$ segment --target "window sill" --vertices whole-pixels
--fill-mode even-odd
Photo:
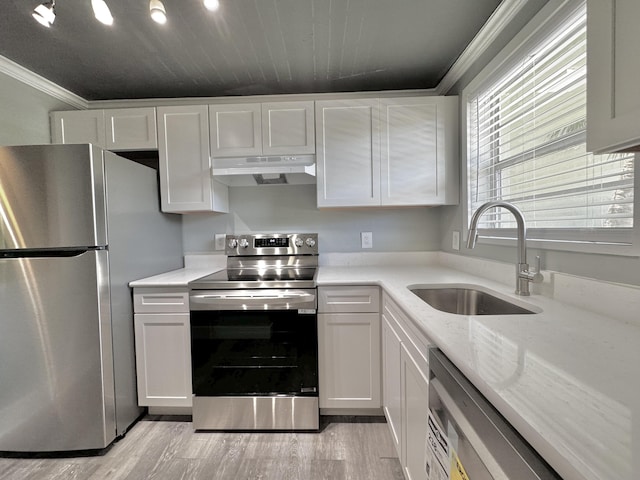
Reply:
[[[554,240],[534,238],[527,238],[526,243],[527,248],[543,250],[550,250],[592,254],[611,255],[631,257],[640,257],[640,246],[627,243],[623,243],[588,241],[560,240]],[[478,236],[478,244],[494,245],[516,247],[517,238],[513,237],[503,237],[484,235]]]

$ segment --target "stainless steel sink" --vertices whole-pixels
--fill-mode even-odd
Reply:
[[[539,313],[517,305],[480,290],[466,287],[416,287],[408,286],[409,290],[432,307],[445,312],[462,315],[499,315],[532,314]]]

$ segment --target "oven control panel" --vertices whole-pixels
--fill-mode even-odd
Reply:
[[[256,238],[254,241],[254,247],[257,248],[270,248],[268,247],[275,248],[275,247],[282,248],[289,248],[290,242],[290,238],[276,237],[268,237],[264,238]]]
[[[226,247],[225,251],[226,255],[231,256],[268,255],[318,255],[318,233],[289,233],[287,234],[254,234],[226,235]]]

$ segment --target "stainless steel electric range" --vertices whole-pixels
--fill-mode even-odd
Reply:
[[[193,423],[195,429],[228,430],[314,430],[319,429],[317,327],[317,293],[315,280],[318,266],[318,234],[266,234],[226,235],[227,269],[190,282],[190,301],[193,389]]]

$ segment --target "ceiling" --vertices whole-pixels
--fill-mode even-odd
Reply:
[[[1,0],[0,5],[0,54],[39,75],[87,100],[158,98],[393,90],[434,88],[497,7],[501,0],[220,0],[221,6],[217,12],[206,11],[201,0],[163,0],[168,15],[168,24],[158,25],[149,18],[149,0],[106,0],[114,17],[114,24],[109,28],[94,19],[89,0],[56,0],[56,22],[49,30],[33,20],[30,13],[42,0]]]

